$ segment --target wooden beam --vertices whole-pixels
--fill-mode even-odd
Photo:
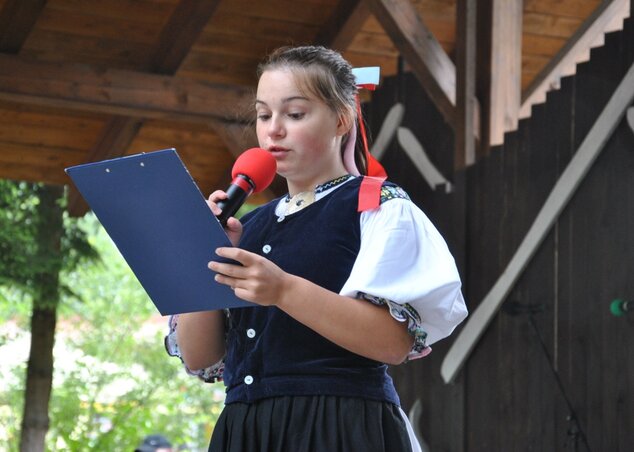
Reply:
[[[220,0],[181,0],[172,14],[166,26],[162,29],[152,62],[151,70],[158,73],[171,75],[176,73],[178,69],[216,10]]]
[[[117,116],[113,116],[104,127],[103,132],[88,156],[87,162],[94,162],[118,157],[124,154],[133,140],[141,126],[142,122],[135,118]],[[81,196],[74,186],[71,186],[69,194],[68,211],[71,216],[78,217],[83,216],[89,209],[88,205]]]
[[[476,148],[476,162],[488,155],[490,148],[490,110],[491,88],[491,56],[492,4],[493,0],[480,0],[477,2],[476,27],[476,40],[477,44],[476,49],[476,96],[478,100],[479,122],[478,126],[479,138],[478,146]]]
[[[580,61],[583,54],[588,52],[593,44],[615,20],[621,20],[629,14],[628,4],[630,0],[604,0],[591,15],[585,20],[574,34],[529,85],[522,95],[521,107],[519,114],[520,118],[530,117],[532,105],[546,101],[546,92],[558,86],[561,77],[567,75],[569,68],[573,67]]]
[[[327,23],[323,26],[315,39],[315,44],[322,45],[341,51],[345,50],[353,40],[370,16],[370,11],[364,1],[360,0],[340,0],[335,11]]]
[[[492,11],[492,31],[491,65],[490,69],[491,77],[490,112],[490,145],[499,145],[503,143],[505,132],[515,130],[517,126],[521,96],[521,54],[522,18],[523,4],[522,0],[494,0]]]
[[[123,70],[103,69],[82,65],[41,62],[0,54],[0,99],[9,101],[41,106],[48,106],[145,118],[163,118],[191,122],[208,122],[210,118],[229,119],[237,117],[252,100],[251,89],[239,86],[204,83],[188,79]]]
[[[46,3],[46,0],[7,0],[0,12],[0,52],[17,54],[22,47]]]
[[[455,140],[454,169],[459,170],[475,163],[476,136],[477,131],[476,122],[477,102],[475,93],[476,83],[476,0],[458,0],[456,24],[457,35],[456,44],[456,78],[457,82],[456,89]]]
[[[417,78],[447,122],[453,126],[456,94],[456,78],[454,65],[434,36],[424,24],[416,10],[409,0],[364,0],[372,13],[385,30],[414,73]]]

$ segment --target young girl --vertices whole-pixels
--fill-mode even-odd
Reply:
[[[182,358],[187,367],[207,381],[225,380],[227,403],[214,430],[209,450],[239,452],[366,451],[419,451],[386,367],[428,354],[430,344],[449,335],[466,314],[458,272],[444,241],[432,224],[399,187],[385,181],[373,190],[363,184],[369,153],[356,151],[357,89],[351,67],[338,53],[322,47],[279,48],[260,67],[255,107],[259,145],[273,154],[277,162],[277,172],[287,180],[288,194],[245,215],[241,221],[230,217],[226,229],[235,248],[219,248],[216,254],[242,264],[208,263],[217,282],[230,286],[238,297],[254,303],[254,307],[184,314],[171,319],[171,331],[167,341],[169,352]],[[214,215],[221,213],[216,203],[227,195],[216,190],[208,200]]]

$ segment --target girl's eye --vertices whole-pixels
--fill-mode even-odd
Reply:
[[[264,121],[268,120],[270,118],[270,114],[261,113],[257,115],[257,120]]]
[[[292,119],[297,120],[302,119],[305,115],[306,114],[302,112],[300,113],[289,113],[288,116]]]

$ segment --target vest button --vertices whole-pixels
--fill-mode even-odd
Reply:
[[[253,382],[253,377],[249,375],[247,375],[244,379],[244,383],[248,385],[251,385]]]
[[[249,338],[254,338],[256,335],[256,333],[254,329],[248,329],[246,333]]]
[[[270,245],[269,246],[268,244],[263,246],[262,251],[266,254],[270,253],[271,249],[272,249]]]

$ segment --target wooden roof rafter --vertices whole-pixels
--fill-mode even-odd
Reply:
[[[364,0],[373,14],[404,58],[423,87],[449,124],[454,124],[454,113],[456,102],[456,77],[455,66],[438,41],[425,25],[410,0]]]
[[[46,3],[46,0],[8,0],[0,12],[0,52],[17,54],[26,40]]]

